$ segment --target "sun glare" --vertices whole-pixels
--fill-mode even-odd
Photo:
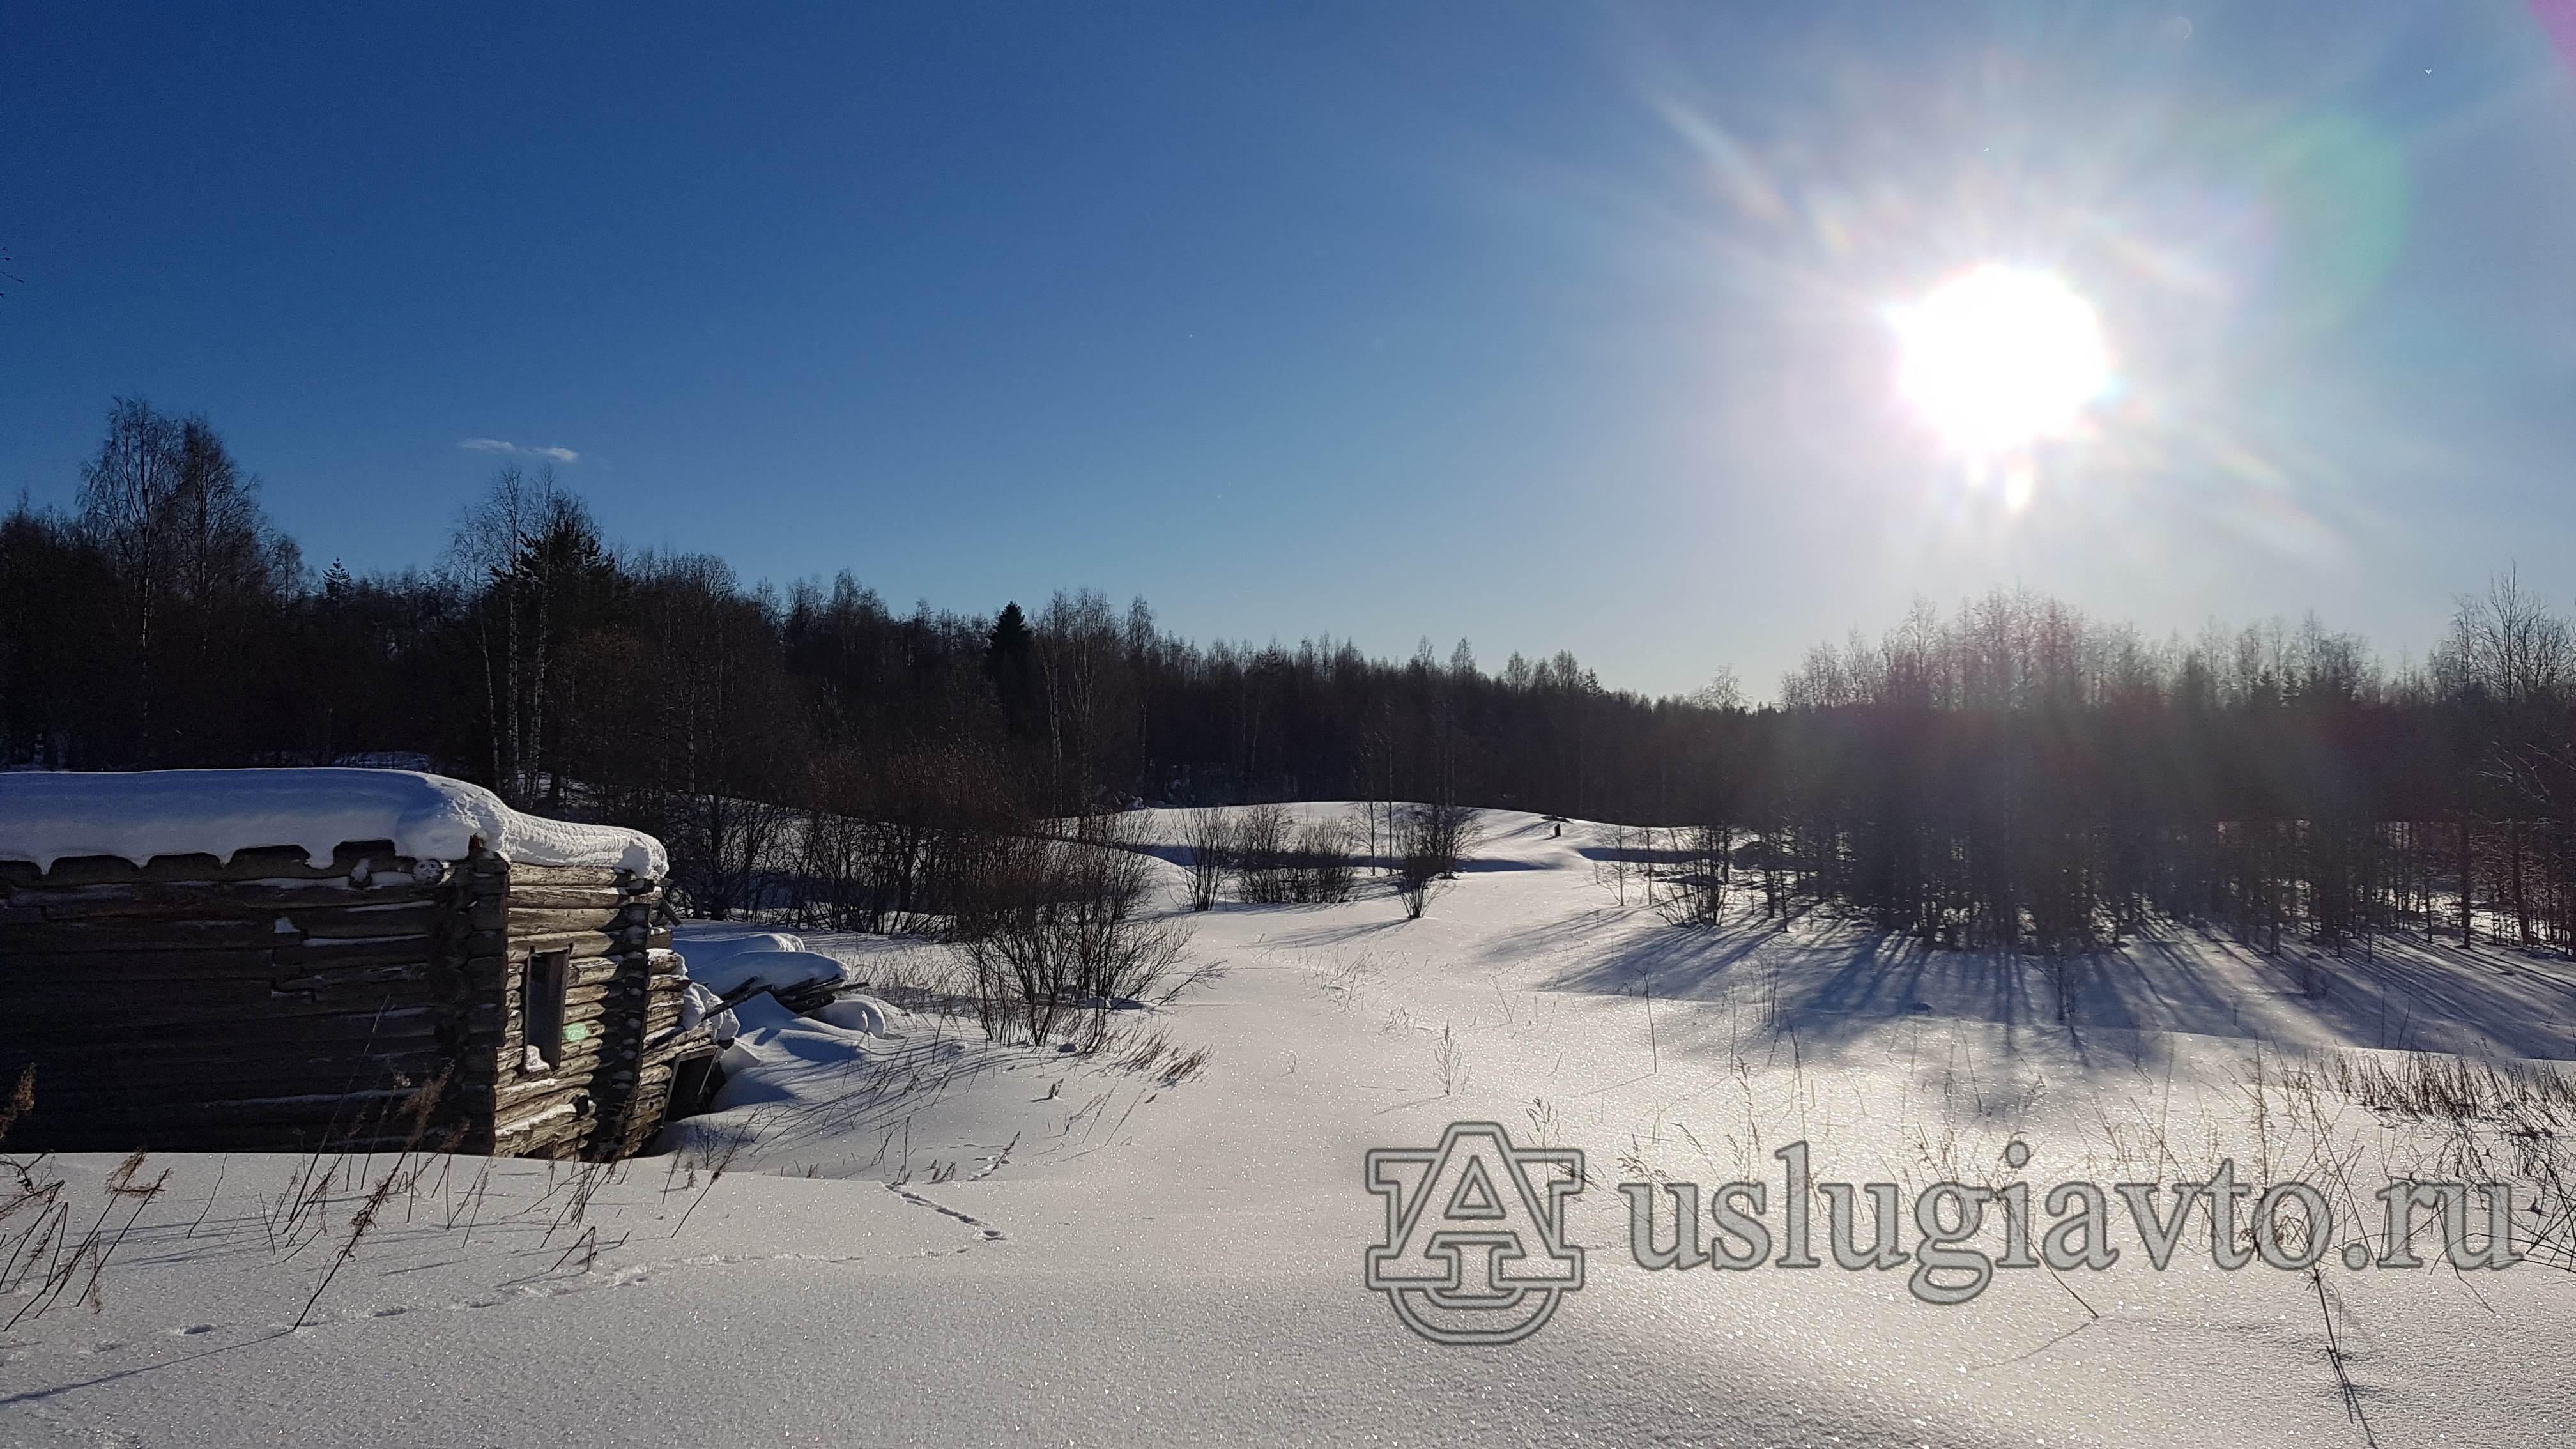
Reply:
[[[2093,307],[2052,273],[1988,264],[1952,276],[1916,303],[1891,312],[1901,351],[1899,385],[1902,393],[1953,448],[1984,459],[2010,454],[2040,440],[2072,434],[2080,425],[2087,406],[2103,395],[2111,382],[2110,358]]]

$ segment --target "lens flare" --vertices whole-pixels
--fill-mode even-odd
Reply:
[[[1893,309],[1889,317],[1900,341],[1899,387],[1903,395],[1951,446],[1976,458],[1994,458],[2080,430],[2087,408],[2108,391],[2112,378],[2111,358],[2092,306],[2054,274],[1989,263],[1943,281],[1918,303]]]

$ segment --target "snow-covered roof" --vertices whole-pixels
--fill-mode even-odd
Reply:
[[[389,839],[398,853],[417,859],[463,859],[478,836],[487,849],[514,863],[627,869],[654,878],[667,874],[667,853],[655,837],[630,829],[558,821],[520,813],[480,786],[421,772],[355,768],[0,773],[0,859],[28,860],[47,870],[56,859],[91,855],[119,857],[140,865],[159,855],[208,854],[224,860],[247,848],[295,846],[317,865],[329,864],[339,844]]]

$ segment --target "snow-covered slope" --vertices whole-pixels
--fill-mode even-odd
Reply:
[[[487,789],[453,779],[410,771],[349,768],[297,768],[94,773],[0,772],[0,859],[26,860],[48,870],[56,859],[89,855],[118,857],[140,864],[160,855],[208,854],[227,861],[242,848],[301,847],[316,866],[329,864],[337,847],[345,842],[390,840],[400,854],[419,859],[462,859],[476,836],[504,859],[534,865],[622,868],[655,877],[667,874],[667,857],[659,841],[639,831],[545,819],[513,810]]]
[[[2383,943],[2376,960],[2273,961],[2195,932],[2158,932],[2061,980],[2035,959],[1921,949],[1839,921],[1681,931],[1595,875],[1603,844],[1588,826],[1497,814],[1462,878],[1414,922],[1378,884],[1341,907],[1219,909],[1190,918],[1192,963],[1221,973],[1087,1053],[997,1045],[939,1006],[945,954],[919,942],[804,935],[910,1018],[865,1032],[754,1007],[722,1110],[685,1125],[676,1155],[602,1172],[441,1159],[390,1197],[345,1265],[323,1283],[384,1160],[151,1159],[172,1173],[101,1279],[102,1312],[60,1306],[0,1333],[0,1443],[535,1445],[539,1443],[2097,1445],[2559,1445],[2576,1419],[2576,1277],[2532,1262],[2507,1272],[2215,1270],[2194,1245],[2159,1274],[2132,1248],[2109,1272],[2007,1271],[1962,1307],[1916,1302],[1901,1270],[1644,1271],[1629,1260],[1623,1181],[1779,1180],[1775,1149],[1806,1140],[1820,1176],[1857,1182],[2196,1180],[2228,1154],[2251,1176],[2349,1185],[2439,1163],[2456,1134],[2367,1107],[2332,1085],[2335,1061],[2407,1062],[2405,1047],[2443,1046],[2507,1065],[2576,1055],[2568,965],[2497,951]],[[1589,1250],[1589,1279],[1535,1338],[1503,1348],[1449,1349],[1414,1338],[1360,1276],[1387,1216],[1361,1179],[1368,1148],[1433,1145],[1448,1122],[1478,1118],[1586,1154],[1589,1182],[1569,1205],[1569,1237]],[[85,1229],[113,1159],[66,1159]],[[2499,1172],[2526,1149],[2489,1135]],[[2001,1155],[2014,1139],[2034,1153],[2018,1174]],[[1180,822],[1145,819],[1168,851]]]

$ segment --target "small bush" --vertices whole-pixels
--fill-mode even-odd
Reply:
[[[971,911],[961,910],[954,948],[969,976],[980,1022],[994,1038],[1019,1036],[1038,1044],[1068,1033],[1116,1000],[1147,997],[1173,971],[1187,946],[1188,932],[1171,922],[1146,920],[1135,913],[1150,884],[1149,858],[1129,850],[1115,815],[1086,819],[1073,840],[1017,837],[998,842],[990,851]]]
[[[1336,903],[1350,900],[1357,887],[1356,831],[1347,819],[1316,819],[1297,827],[1285,807],[1264,804],[1241,810],[1234,840],[1238,896],[1249,904],[1307,904]]]
[[[1397,889],[1408,919],[1421,919],[1442,883],[1453,880],[1476,831],[1474,811],[1452,804],[1413,804],[1403,807],[1396,825]]]
[[[1291,850],[1293,824],[1289,813],[1282,805],[1268,804],[1245,807],[1235,813],[1233,863],[1236,875],[1236,893],[1242,901],[1252,904],[1295,904]]]
[[[1214,906],[1227,875],[1235,866],[1238,833],[1224,810],[1213,808],[1193,809],[1184,819],[1184,844],[1188,849],[1189,900],[1193,911],[1206,911]]]

